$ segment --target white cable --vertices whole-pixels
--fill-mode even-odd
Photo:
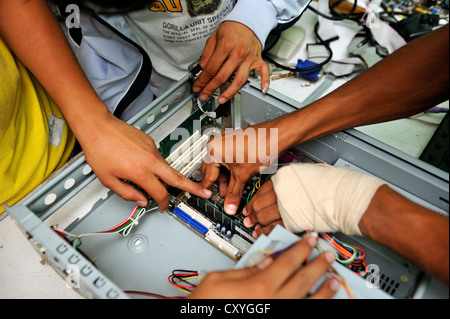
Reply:
[[[198,96],[197,100],[197,104],[199,109],[206,115],[210,117],[215,119],[217,115],[216,112],[213,111],[211,112],[204,111],[203,106]],[[213,94],[211,97],[216,99],[218,98],[218,94],[214,93]]]

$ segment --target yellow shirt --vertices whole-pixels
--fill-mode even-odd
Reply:
[[[68,126],[60,110],[44,89],[19,60],[15,58],[0,38],[0,215],[4,210],[4,204],[11,206],[31,191],[42,182],[56,169],[63,165],[69,158],[75,142],[75,138]]]

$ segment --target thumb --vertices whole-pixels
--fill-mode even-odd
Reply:
[[[243,190],[245,186],[246,182],[235,177],[231,175],[228,187],[226,191],[224,203],[224,209],[227,214],[232,215],[236,213],[240,203],[242,199]]]

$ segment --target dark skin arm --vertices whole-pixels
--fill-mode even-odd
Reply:
[[[428,109],[448,99],[449,76],[448,72],[449,64],[448,60],[449,52],[449,29],[448,25],[414,40],[390,55],[359,76],[322,98],[304,108],[282,116],[272,121],[256,124],[253,128],[278,128],[278,155],[294,146],[334,132],[357,126],[372,124],[407,117]],[[216,162],[220,163],[230,172],[230,180],[225,195],[225,206],[232,205],[236,207],[241,197],[244,186],[251,177],[258,173],[261,163],[225,163],[225,152],[221,152],[221,157],[214,157]],[[208,188],[218,179],[220,167],[216,164],[203,164],[203,185]],[[238,152],[228,148],[226,152],[247,153],[246,147]],[[225,210],[231,215],[236,211]],[[214,149],[214,140],[210,145]]]
[[[367,237],[391,249],[417,265],[425,271],[434,275],[448,285],[449,283],[449,222],[448,218],[427,209],[410,201],[384,184],[377,192],[367,210],[359,222],[359,226],[362,233]]]

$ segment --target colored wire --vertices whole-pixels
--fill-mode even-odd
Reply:
[[[352,292],[350,288],[343,277],[332,267],[331,266],[327,272],[327,273],[339,282],[340,282],[350,299],[355,299]]]
[[[342,241],[338,240],[335,236],[330,233],[320,233],[319,238],[328,242],[336,251],[338,255],[337,261],[346,266],[356,273],[361,275],[361,271],[364,275],[366,273],[367,265],[364,259],[365,257],[365,252],[357,246],[351,245]]]
[[[58,234],[65,236],[72,237],[72,245],[74,248],[78,248],[82,245],[79,243],[81,238],[87,236],[114,234],[118,233],[126,237],[131,231],[134,226],[138,224],[141,217],[146,213],[154,210],[158,207],[156,202],[151,204],[146,207],[135,206],[128,218],[123,221],[117,225],[113,227],[103,231],[81,234],[73,234],[65,231],[54,229]]]
[[[158,294],[149,292],[137,291],[123,291],[128,294],[132,294],[143,295],[153,297],[160,299],[184,299],[187,297],[183,296],[165,296]]]
[[[257,180],[255,180],[253,184],[253,188],[251,192],[249,192],[249,194],[247,198],[247,203],[249,202],[250,198],[254,195],[255,191],[259,189],[261,185],[261,175],[260,175]]]
[[[189,282],[188,280],[193,279],[198,277],[198,273],[197,271],[189,270],[175,269],[177,270],[173,270],[171,275],[169,275],[168,279],[169,283],[173,285],[178,289],[185,293],[190,294],[192,291],[196,286],[196,285]],[[181,283],[179,282],[183,282],[183,284]]]

